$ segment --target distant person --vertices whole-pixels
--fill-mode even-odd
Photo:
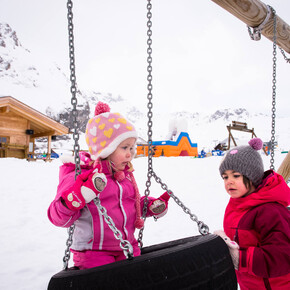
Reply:
[[[255,138],[249,141],[249,146],[241,146],[231,149],[226,155],[219,168],[220,173],[223,179],[226,192],[230,195],[230,199],[225,211],[224,220],[224,231],[216,231],[215,233],[221,236],[226,242],[230,250],[238,281],[241,290],[250,289],[254,289],[258,290],[263,289],[290,289],[290,211],[286,208],[290,203],[290,189],[284,180],[282,176],[276,173],[272,170],[264,171],[261,155],[256,151],[261,149],[263,144],[260,138]]]
[[[134,235],[134,231],[143,227],[144,222],[141,217],[144,198],[140,199],[138,188],[133,173],[133,167],[130,161],[134,158],[137,138],[137,133],[133,125],[118,113],[111,113],[110,108],[107,104],[99,102],[96,107],[94,117],[88,121],[85,137],[88,145],[90,154],[80,152],[82,173],[75,179],[75,163],[65,163],[60,168],[59,183],[56,196],[48,210],[48,217],[53,224],[60,227],[70,227],[73,223],[75,227],[71,249],[75,266],[81,269],[86,269],[122,260],[126,258],[123,251],[120,247],[120,241],[116,239],[113,232],[107,224],[93,200],[98,197],[117,228],[121,232],[123,240],[128,240],[133,247],[133,255],[137,257],[141,253]],[[162,217],[167,211],[169,195],[165,192],[159,199],[148,197],[147,216]]]

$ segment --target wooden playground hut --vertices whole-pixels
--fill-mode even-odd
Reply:
[[[25,104],[10,96],[3,97],[0,97],[0,158],[11,157],[30,160],[35,160],[35,140],[38,138],[47,138],[47,150],[46,161],[51,160],[51,141],[58,135],[64,135],[69,133],[69,128],[59,123]]]

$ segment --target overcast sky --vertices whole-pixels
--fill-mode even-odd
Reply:
[[[192,112],[243,107],[250,111],[259,111],[271,114],[272,94],[272,42],[265,38],[257,42],[251,40],[245,24],[210,0],[152,0],[153,55],[153,101],[155,110],[168,111],[186,110]],[[82,89],[89,89],[97,92],[108,93],[134,101],[138,107],[146,110],[147,82],[146,40],[146,10],[147,0],[75,0],[73,9],[74,15],[75,37],[76,73],[78,86]],[[0,21],[8,23],[16,32],[23,46],[32,52],[54,61],[69,75],[66,0],[28,0],[24,1],[14,0],[0,0]],[[290,107],[290,64],[286,64],[279,50],[277,56],[277,115],[286,115]],[[280,17],[290,24],[290,0],[271,0],[262,2],[272,6]]]

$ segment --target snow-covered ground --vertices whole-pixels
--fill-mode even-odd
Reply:
[[[46,289],[51,276],[63,269],[62,259],[64,254],[67,231],[62,228],[57,228],[49,222],[46,211],[55,194],[58,181],[58,169],[60,165],[60,160],[55,160],[49,164],[42,161],[30,162],[12,158],[0,159],[1,174],[0,178],[2,203],[0,223],[1,241],[0,253],[1,259],[0,275],[1,289],[10,290],[35,290]],[[210,227],[210,232],[222,228],[223,213],[229,198],[223,188],[223,183],[218,172],[218,167],[222,157],[215,156],[202,159],[187,157],[154,158],[154,169],[157,174],[191,211]],[[173,200],[170,200],[168,214],[155,223],[152,219],[147,219],[143,238],[144,246],[199,234],[196,225]],[[135,176],[141,193],[144,192],[146,179],[147,165],[147,158],[138,158],[133,161],[135,168]],[[151,194],[157,197],[164,192],[154,181],[151,188]],[[278,169],[286,154],[278,152],[275,155],[275,168]],[[269,168],[270,158],[262,154],[266,170]]]

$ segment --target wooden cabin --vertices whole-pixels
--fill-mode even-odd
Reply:
[[[4,97],[0,97],[0,158],[12,157],[31,160],[35,160],[35,139],[43,137],[47,137],[47,160],[50,160],[51,154],[51,141],[53,136],[69,134],[69,128],[59,123],[25,104],[10,96],[6,96]]]

